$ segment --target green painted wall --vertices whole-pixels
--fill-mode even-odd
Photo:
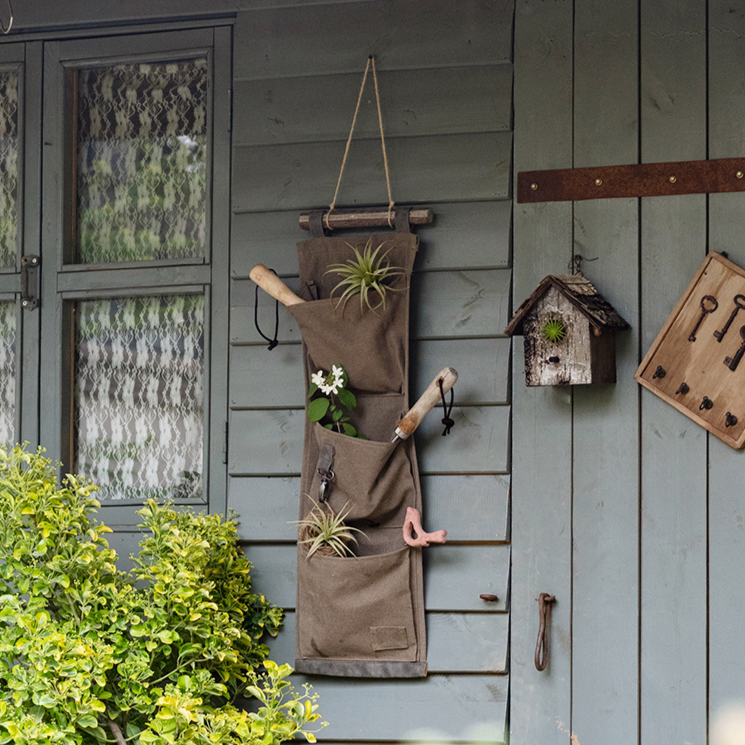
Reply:
[[[618,383],[614,386],[573,390],[527,389],[521,383],[521,344],[515,344],[513,411],[513,545],[511,667],[511,728],[514,745],[561,743],[703,743],[714,734],[728,702],[743,702],[745,675],[732,650],[739,641],[743,599],[739,567],[745,557],[742,522],[743,453],[732,450],[633,382],[633,373],[708,250],[726,251],[741,266],[745,261],[740,234],[745,196],[735,193],[515,206],[514,239],[515,304],[521,302],[546,273],[564,273],[573,253],[598,260],[583,264],[586,275],[633,326],[618,339]],[[515,171],[742,156],[745,152],[742,130],[745,15],[738,4],[703,0],[556,0],[517,0],[515,39]],[[533,668],[538,592],[555,593],[550,667],[542,674]]]
[[[309,678],[321,697],[321,709],[330,722],[322,739],[354,741],[413,740],[427,730],[432,740],[503,740],[508,697],[509,487],[509,342],[502,334],[510,313],[511,152],[512,144],[512,3],[434,0],[425,3],[370,1],[239,11],[234,30],[233,214],[231,250],[230,406],[229,505],[241,514],[241,533],[260,588],[288,610],[287,627],[271,648],[281,661],[294,660],[295,529],[302,450],[304,396],[299,332],[290,315],[281,311],[278,348],[270,353],[253,327],[254,286],[247,274],[257,261],[273,267],[292,286],[297,280],[295,243],[309,236],[297,226],[299,212],[331,202],[367,55],[376,54],[394,198],[401,203],[432,206],[435,224],[419,230],[421,245],[412,284],[412,392],[421,391],[445,364],[457,367],[455,429],[447,439],[434,412],[416,435],[427,529],[448,528],[449,545],[425,550],[425,582],[430,674],[426,680],[391,681]],[[386,195],[372,80],[364,99],[339,198],[339,205],[385,204]],[[268,327],[273,323],[273,302],[262,294],[259,313]],[[498,604],[480,600],[481,592],[499,595]]]

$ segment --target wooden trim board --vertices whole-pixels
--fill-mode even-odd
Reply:
[[[710,252],[664,325],[635,374],[635,380],[730,446],[739,450],[745,443],[745,359],[732,371],[724,358],[733,358],[740,346],[745,344],[745,309],[738,312],[721,341],[713,334],[723,329],[735,308],[734,297],[739,294],[745,295],[745,271],[719,253]],[[688,339],[702,314],[702,297],[712,295],[718,304],[715,310],[707,314],[696,333],[695,342]],[[705,395],[714,403],[710,409],[700,408]],[[728,412],[737,417],[737,422],[728,427],[726,423]],[[688,392],[680,392],[681,383],[687,383]],[[655,375],[659,366],[664,370],[664,376]]]

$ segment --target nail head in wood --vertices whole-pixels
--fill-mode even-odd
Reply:
[[[538,188],[538,184],[534,182],[535,183],[531,183],[531,187],[530,185],[531,190],[536,191]]]
[[[745,174],[742,170],[738,170],[736,173],[736,178],[741,179],[742,179]]]
[[[671,175],[668,180],[669,180],[670,183],[673,184],[677,182],[677,178],[675,175]]]
[[[597,186],[601,186],[603,182],[604,181],[600,178],[596,178],[595,181],[595,185]]]

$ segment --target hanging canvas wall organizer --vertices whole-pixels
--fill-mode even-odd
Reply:
[[[262,265],[253,268],[250,278],[286,305],[301,330],[307,398],[299,512],[298,573],[295,670],[301,673],[366,677],[422,677],[427,673],[422,551],[428,544],[445,542],[445,530],[426,534],[421,525],[422,499],[413,431],[426,413],[452,388],[458,374],[450,368],[443,369],[413,408],[409,409],[409,324],[410,280],[419,241],[410,231],[411,210],[394,207],[391,191],[373,59],[369,59],[357,104],[358,109],[369,68],[373,69],[389,200],[388,209],[337,213],[335,206],[344,165],[329,210],[309,212],[306,219],[312,238],[298,244],[300,287],[298,296]],[[329,517],[343,520],[338,551],[309,550],[314,540],[306,534],[310,524]],[[355,237],[328,236],[341,214],[345,227],[369,226],[372,218],[396,230]],[[380,270],[369,286],[351,287],[350,262],[368,259],[373,270]],[[357,115],[356,110],[343,161],[347,156]],[[432,219],[426,209],[415,221]],[[453,425],[446,412],[446,432]]]
[[[706,258],[660,332],[635,374],[637,381],[733,448],[741,448],[745,443],[745,364],[741,361],[745,353],[745,271],[720,254],[712,251]]]

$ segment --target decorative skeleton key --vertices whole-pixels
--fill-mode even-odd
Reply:
[[[745,295],[739,294],[734,297],[735,307],[723,328],[719,331],[715,331],[713,335],[714,335],[718,342],[721,342],[723,338],[726,334],[730,326],[740,309],[745,309]]]
[[[718,302],[712,295],[706,295],[701,300],[701,306],[702,312],[700,317],[693,330],[687,339],[691,342],[696,341],[696,334],[704,320],[707,314],[711,313],[718,308]],[[707,302],[708,304],[711,307],[707,307]]]
[[[745,324],[740,329],[740,335],[743,340],[740,347],[735,353],[733,357],[725,357],[724,363],[733,371],[736,369],[745,353]]]

